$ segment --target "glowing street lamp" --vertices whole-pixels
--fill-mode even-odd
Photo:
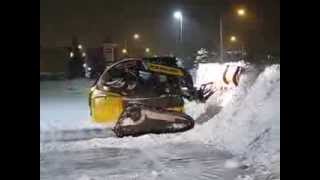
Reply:
[[[230,39],[231,42],[236,42],[237,40],[236,36],[231,36]]]
[[[238,16],[245,16],[246,14],[246,13],[245,9],[241,8],[242,9],[238,9],[237,12]]]
[[[137,40],[140,38],[140,35],[136,33],[135,33],[133,37],[136,41]]]
[[[176,11],[175,13],[174,11],[174,18],[178,19],[182,19],[182,13],[180,11]]]
[[[82,45],[80,43],[78,46],[78,49],[82,50],[80,49],[82,49]]]
[[[70,56],[69,54],[70,58],[72,58],[74,57],[74,53],[72,52],[70,52]]]
[[[125,54],[127,54],[127,49],[122,49],[122,53]]]
[[[148,49],[147,47],[145,50],[146,53],[149,53],[150,51],[149,47]]]

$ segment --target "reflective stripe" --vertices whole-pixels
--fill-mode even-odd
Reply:
[[[180,107],[167,108],[167,110],[170,110],[180,112],[184,112],[184,107],[182,106]]]
[[[148,69],[155,72],[158,72],[166,74],[179,76],[183,76],[184,74],[180,69],[167,66],[163,65],[149,63],[148,65]]]

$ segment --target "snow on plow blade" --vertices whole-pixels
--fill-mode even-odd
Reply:
[[[199,87],[202,84],[209,83],[207,82],[212,82],[215,84],[216,88],[225,87],[235,87],[239,85],[241,76],[243,73],[245,69],[245,65],[239,62],[237,63],[231,63],[225,64],[213,63],[199,64],[199,67],[197,71],[196,78],[197,78],[196,83]]]
[[[113,130],[118,137],[131,136],[136,136],[153,133],[153,134],[172,133],[181,132],[186,131],[194,127],[194,120],[189,116],[181,112],[170,111],[162,109],[153,108],[141,106],[133,106],[124,111],[119,120],[115,126]]]
[[[228,84],[232,84],[236,86],[240,85],[239,84],[240,78],[241,73],[244,71],[244,68],[240,66],[233,66],[227,65],[223,74],[223,79],[224,83],[228,85]]]

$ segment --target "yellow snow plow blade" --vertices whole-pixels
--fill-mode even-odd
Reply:
[[[109,92],[104,96],[94,95],[92,99],[91,98],[92,107],[91,105],[92,111],[92,120],[97,123],[115,123],[119,118],[123,110],[123,101],[121,96],[115,93],[111,93]]]

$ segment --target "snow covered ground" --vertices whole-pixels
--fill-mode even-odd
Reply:
[[[266,67],[257,67],[249,65],[246,72],[241,78],[239,87],[230,86],[218,89],[215,95],[209,99],[206,104],[186,103],[186,112],[193,117],[197,123],[194,129],[183,133],[159,135],[146,135],[138,137],[115,138],[109,128],[93,124],[89,119],[89,113],[87,103],[87,93],[91,82],[84,80],[76,80],[68,86],[62,81],[56,81],[40,82],[41,93],[40,97],[41,111],[40,171],[41,179],[187,179],[228,179],[232,180],[271,179],[280,179],[280,65],[274,65]],[[208,64],[199,68],[196,74],[196,85],[214,80],[218,84],[220,72],[225,68],[226,64]],[[74,89],[68,90],[70,86]]]

